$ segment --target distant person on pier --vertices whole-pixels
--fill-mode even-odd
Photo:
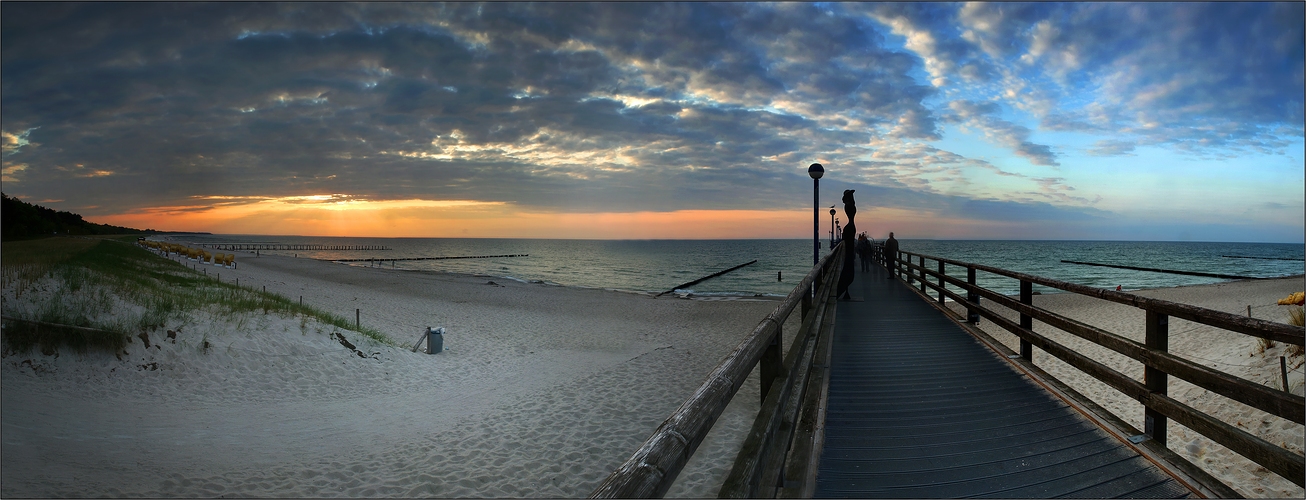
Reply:
[[[899,249],[899,243],[895,238],[893,232],[890,232],[888,237],[883,246],[884,252],[884,257],[885,265],[890,271],[888,278],[893,280],[898,273],[896,261]]]
[[[863,233],[858,236],[857,244],[855,248],[861,262],[861,270],[867,273],[870,269],[870,264],[872,257],[872,246],[865,233]]]

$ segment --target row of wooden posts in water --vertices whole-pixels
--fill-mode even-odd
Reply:
[[[203,246],[220,250],[258,251],[263,250],[346,250],[350,251],[365,250],[390,250],[390,248],[382,245],[339,245],[305,244],[261,243],[207,243]]]
[[[208,264],[219,265],[230,268],[235,268],[235,254],[211,253],[205,250],[192,248],[184,245],[150,240],[139,240],[138,243],[148,248],[163,252],[167,255],[183,255],[189,259]]]

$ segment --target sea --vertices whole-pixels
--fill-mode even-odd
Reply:
[[[665,240],[464,239],[452,238],[369,238],[204,234],[173,236],[174,240],[195,244],[242,243],[386,247],[382,250],[272,250],[259,253],[326,260],[501,256],[505,257],[396,261],[392,263],[347,262],[340,265],[381,266],[402,270],[471,274],[496,279],[647,294],[670,292],[683,297],[745,297],[782,298],[812,269],[814,244],[808,239]],[[1071,264],[1064,260],[1263,278],[1302,275],[1306,270],[1303,244],[1186,242],[929,240],[903,239],[899,241],[901,250],[1005,269],[1100,288],[1132,290],[1218,283],[1224,279]],[[976,280],[983,286],[1005,294],[1018,294],[1018,281],[980,271]],[[752,261],[756,262],[689,286],[681,285]],[[965,279],[965,269],[947,265],[949,275]],[[1035,285],[1034,292],[1060,293],[1055,289]],[[822,241],[822,254],[829,251],[829,241]]]

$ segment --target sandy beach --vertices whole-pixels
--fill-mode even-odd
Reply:
[[[1303,356],[1287,356],[1283,343],[1263,350],[1256,338],[1171,317],[1169,327],[1169,352],[1242,378],[1276,388],[1282,388],[1279,356],[1287,357],[1289,389],[1295,394],[1303,394]],[[1247,497],[1303,498],[1305,490],[1175,422],[1168,423],[1168,447]],[[1134,294],[1244,315],[1250,305],[1252,317],[1287,323],[1289,306],[1276,305],[1278,300],[1303,290],[1303,277],[1238,281],[1207,285],[1141,290]],[[1252,409],[1172,376],[1169,380],[1169,396],[1294,452],[1302,454],[1304,437],[1302,425]],[[1144,339],[1144,310],[1076,294],[1061,293],[1033,296],[1034,305],[1140,342]],[[1033,357],[1036,365],[1137,428],[1143,428],[1143,405],[1037,348]],[[1144,380],[1142,364],[1035,320],[1034,330],[1140,381]],[[980,328],[1018,353],[1018,338],[989,321],[981,321]],[[1019,315],[995,306],[1014,321]],[[964,310],[951,303],[953,310]]]
[[[229,317],[204,316],[167,328],[178,332],[174,342],[157,331],[148,349],[138,338],[120,360],[107,353],[43,355],[35,351],[2,359],[3,441],[0,496],[322,497],[420,496],[425,497],[583,497],[624,460],[700,384],[707,373],[779,302],[772,300],[694,300],[516,282],[494,278],[341,265],[304,259],[240,254],[237,269],[209,267],[222,281],[260,287],[352,319],[357,308],[363,323],[411,346],[427,327],[445,327],[445,352],[434,355],[388,346],[317,321],[258,312]],[[678,479],[668,496],[714,497],[758,408],[757,381],[748,381]],[[344,334],[367,358],[344,348],[332,334]],[[11,290],[5,290],[7,307],[15,303]]]
[[[108,353],[7,355],[0,363],[3,445],[0,455],[0,496],[293,497],[583,497],[630,455],[777,302],[770,300],[703,300],[516,282],[497,278],[352,266],[296,258],[239,254],[237,269],[209,267],[222,281],[262,288],[349,318],[359,309],[361,322],[411,346],[426,327],[446,327],[445,351],[435,356],[383,344],[314,320],[254,312],[225,318],[206,314],[167,328],[177,332],[175,341],[154,333],[148,348],[137,339],[120,359]],[[755,372],[668,493],[669,497],[714,497],[759,406]],[[1176,320],[1171,325],[1170,350],[1252,380],[1277,386],[1280,345],[1259,353],[1256,340]],[[1144,295],[1243,314],[1249,304],[1257,317],[1286,321],[1287,308],[1273,303],[1304,286],[1301,277],[1140,291]],[[1250,497],[1302,497],[1302,489],[1171,423],[1170,446]],[[1300,453],[1303,445],[1302,426],[1276,418],[1255,416],[1251,410],[1172,378],[1170,394]],[[1037,295],[1036,304],[1141,341],[1142,311],[1069,294]],[[1141,426],[1142,407],[1044,353],[1036,353],[1037,364],[1118,415]],[[1142,370],[1114,353],[1053,334],[1055,338],[1141,379]],[[1290,362],[1292,391],[1302,393],[1302,357]],[[1014,337],[984,322],[985,329],[1014,348]],[[345,335],[367,358],[343,347],[335,335]],[[19,300],[6,288],[6,308]]]

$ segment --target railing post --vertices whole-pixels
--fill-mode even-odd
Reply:
[[[759,361],[761,374],[760,387],[761,390],[759,404],[765,401],[767,395],[774,381],[783,374],[782,345],[782,326],[777,324],[776,331],[771,342],[763,353]]]
[[[1146,310],[1145,347],[1164,352],[1168,350],[1168,315]],[[1166,446],[1166,417],[1150,408],[1145,408],[1144,432],[1162,446]],[[1144,385],[1152,394],[1167,395],[1168,377],[1166,373],[1149,366],[1145,366],[1144,375]]]
[[[903,271],[903,264],[901,260],[901,256],[902,252],[900,250],[895,252],[893,261],[894,271],[894,278],[900,277]]]
[[[978,294],[972,290],[967,290],[967,299],[968,303],[967,312],[967,319],[970,324],[979,324],[979,315],[969,304],[977,304],[979,300]],[[974,287],[976,283],[976,270],[973,265],[967,265],[967,281],[970,286]]]
[[[922,294],[927,294],[927,280],[926,275],[924,269],[924,255],[919,255],[918,260]]]
[[[812,307],[813,296],[815,288],[815,285],[809,285],[808,289],[803,295],[801,302],[801,317],[804,321],[806,319]]]
[[[944,290],[946,289],[946,284],[944,279],[945,271],[945,264],[941,259],[938,263],[938,271],[939,275],[938,280],[939,287],[938,296],[938,304],[944,304],[945,298]]]
[[[1032,306],[1032,283],[1025,280],[1020,280],[1020,302],[1025,305]],[[1020,356],[1027,361],[1032,361],[1032,345],[1029,341],[1022,338],[1019,343],[1020,351]],[[1032,316],[1022,312],[1020,315],[1020,328],[1032,331]]]

